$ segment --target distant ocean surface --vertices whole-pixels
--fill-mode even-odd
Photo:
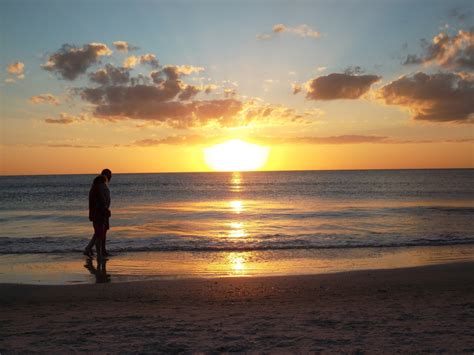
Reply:
[[[329,248],[399,247],[474,244],[474,170],[388,170],[384,171],[312,171],[290,172],[192,173],[144,174],[114,174],[110,186],[112,201],[112,217],[108,240],[109,249],[112,253],[162,251],[184,251],[199,252],[214,251],[305,250]],[[0,254],[21,254],[81,252],[92,235],[92,226],[88,219],[88,192],[94,175],[60,175],[56,176],[0,176]]]

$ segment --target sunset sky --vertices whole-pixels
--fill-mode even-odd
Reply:
[[[260,170],[424,168],[474,167],[474,17],[472,1],[127,1],[4,1],[0,1],[0,58],[1,174],[95,173],[107,166],[115,172],[156,172],[209,171],[204,152],[212,146],[237,138],[268,150],[268,160]]]

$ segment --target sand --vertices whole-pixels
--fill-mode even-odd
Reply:
[[[0,285],[0,352],[4,354],[20,352],[138,352],[142,353],[169,352],[324,352],[374,353],[423,352],[474,353],[474,263],[453,263],[442,265],[400,269],[361,271],[309,276],[253,277],[151,281],[89,285],[56,286]]]

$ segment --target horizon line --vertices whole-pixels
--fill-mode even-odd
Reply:
[[[323,171],[332,172],[355,171],[394,171],[429,170],[473,170],[474,167],[451,167],[447,168],[439,167],[435,167],[431,168],[380,168],[358,169],[296,169],[274,170],[258,170],[236,171],[165,171],[157,172],[159,171],[139,172],[113,172],[114,175],[149,174],[204,174],[208,173],[213,174],[220,174],[224,173],[228,174],[237,173],[263,173],[286,172],[312,172]],[[84,175],[95,175],[100,173],[39,173],[37,174],[0,174],[0,177],[9,177],[32,176],[61,176]]]

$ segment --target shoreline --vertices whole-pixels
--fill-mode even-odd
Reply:
[[[5,326],[0,327],[0,352],[5,353],[13,352],[86,351],[130,352],[263,352],[407,352],[442,352],[457,353],[474,351],[474,262],[467,262],[384,270],[356,271],[315,275],[248,277],[234,277],[206,279],[157,280],[93,285],[89,284],[52,286],[38,285],[0,284],[1,317]]]
[[[474,262],[474,245],[452,245],[450,246],[440,246],[372,248],[255,251],[249,252],[141,252],[116,254],[107,261],[105,273],[97,273],[97,262],[84,257],[81,253],[49,254],[18,254],[0,255],[0,283],[22,284],[66,285],[71,284],[90,284],[108,281],[113,283],[145,280],[192,279],[234,277],[291,276],[325,274],[361,270],[394,269],[428,265],[447,264],[455,262]],[[105,275],[109,275],[109,280],[104,279]]]

